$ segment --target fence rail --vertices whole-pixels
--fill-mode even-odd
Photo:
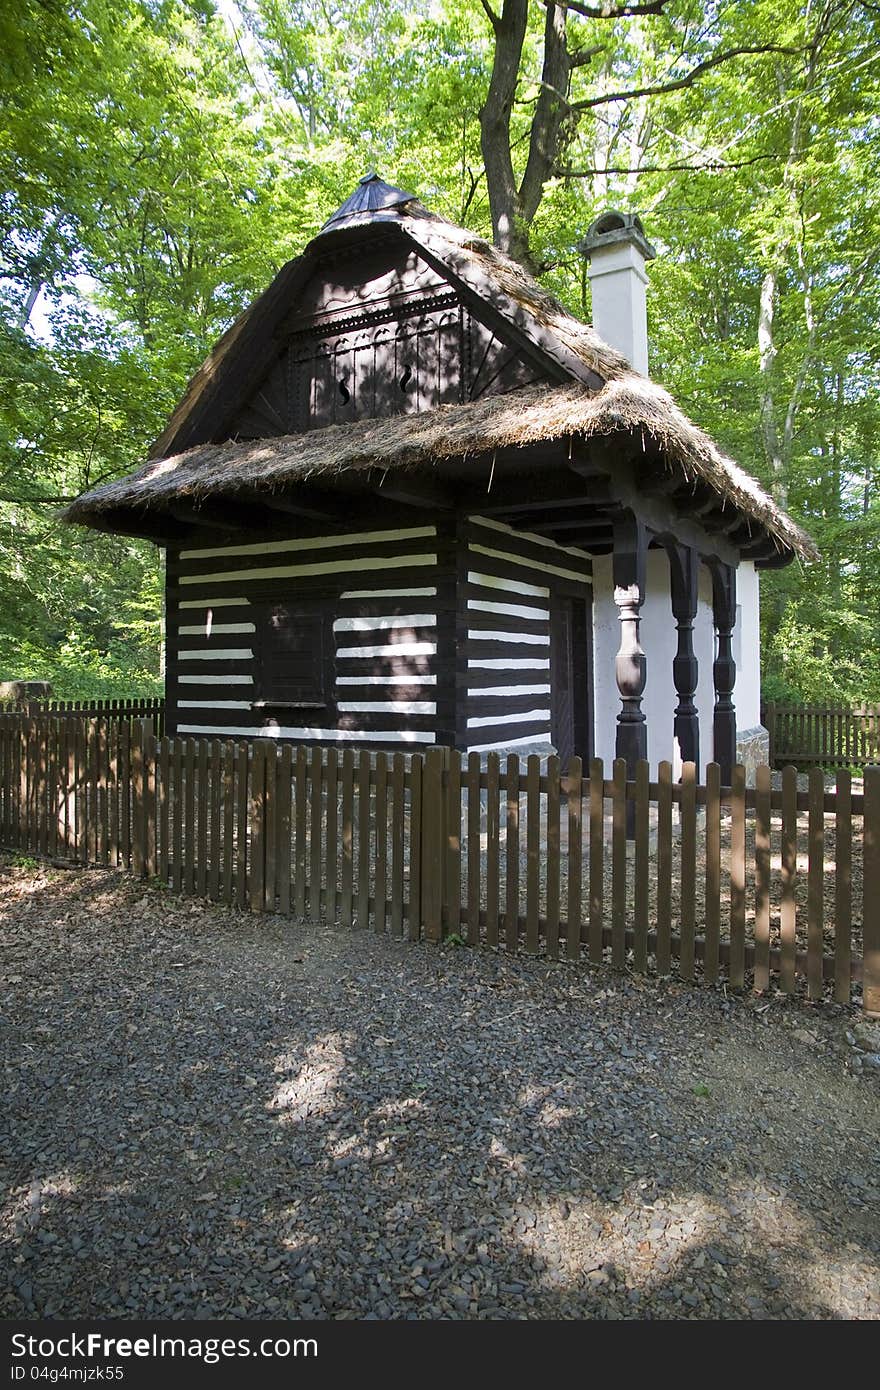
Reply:
[[[624,762],[614,762],[609,779],[600,760],[561,769],[557,759],[468,757],[440,748],[414,754],[277,746],[270,742],[157,737],[149,722],[0,714],[0,842],[8,848],[76,863],[128,867],[138,875],[156,875],[176,890],[256,910],[332,919],[414,939],[440,940],[455,935],[468,943],[694,978],[697,960],[710,983],[724,975],[734,987],[796,989],[801,979],[814,1000],[830,989],[841,1004],[862,996],[867,1011],[880,1012],[880,768],[865,771],[863,789],[842,769],[831,791],[817,767],[803,781],[788,767],[773,787],[769,768],[759,768],[755,788],[746,788],[744,768],[735,767],[731,787],[721,787],[718,765],[710,765],[702,787],[688,763],[678,784],[666,762],[653,782],[646,762],[628,784]]]
[[[770,734],[770,763],[776,767],[789,762],[804,766],[816,765],[828,768],[843,767],[862,767],[880,761],[880,706],[843,707],[777,704],[772,702],[765,705],[762,719]]]

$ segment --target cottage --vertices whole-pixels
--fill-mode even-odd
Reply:
[[[583,325],[496,248],[431,213],[417,199],[371,175],[223,337],[194,377],[144,467],[76,499],[66,517],[101,529],[151,538],[167,549],[167,725],[169,732],[361,744],[590,755],[719,762],[726,780],[735,757],[761,748],[758,654],[758,571],[815,555],[812,541],[647,377],[646,262],[654,255],[637,217],[611,213],[595,222],[581,248],[590,261],[595,323]]]

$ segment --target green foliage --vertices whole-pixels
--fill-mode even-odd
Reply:
[[[6,0],[0,22],[0,677],[48,677],[60,696],[151,693],[160,687],[161,557],[149,544],[62,527],[56,514],[65,499],[137,465],[210,345],[371,167],[483,235],[491,228],[479,128],[496,42],[484,8],[467,0],[243,0],[218,7],[200,0]],[[650,297],[652,371],[735,459],[769,485],[821,545],[821,563],[765,576],[761,638],[768,697],[855,700],[880,698],[880,391],[880,178],[880,10],[859,0],[745,0],[726,6],[671,0],[660,14],[610,21],[567,14],[568,50],[586,55],[574,69],[556,164],[529,230],[530,253],[547,285],[577,313],[589,314],[589,295],[577,241],[600,209],[615,204],[640,210],[658,250]],[[545,6],[533,0],[521,60],[510,140],[517,179],[524,171],[542,75]],[[707,69],[691,86],[661,90],[720,53],[763,47]],[[612,94],[648,88],[658,92],[609,101]],[[760,323],[762,294],[774,313]]]

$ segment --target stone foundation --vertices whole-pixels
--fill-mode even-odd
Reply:
[[[736,762],[745,766],[747,785],[754,786],[756,767],[769,764],[769,732],[764,726],[759,725],[748,729],[737,730],[736,741]]]

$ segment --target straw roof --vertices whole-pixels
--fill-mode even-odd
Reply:
[[[472,458],[502,448],[522,446],[566,438],[594,439],[622,432],[639,432],[656,447],[668,467],[714,488],[721,502],[769,533],[780,552],[816,559],[816,546],[763,489],[683,413],[666,391],[631,368],[627,360],[532,279],[520,265],[489,243],[429,212],[416,199],[369,176],[360,194],[350,199],[297,259],[284,267],[270,287],[240,316],[197,371],[146,464],[128,476],[80,496],[63,514],[68,521],[99,524],[102,514],[130,512],[134,518],[173,504],[232,494],[242,488],[272,493],[314,480],[372,469],[432,470],[447,460]],[[403,238],[466,299],[504,320],[545,364],[549,382],[418,414],[363,420],[253,441],[224,439],[239,361],[272,349],[273,336],[321,254],[338,244],[369,234],[378,226]]]

